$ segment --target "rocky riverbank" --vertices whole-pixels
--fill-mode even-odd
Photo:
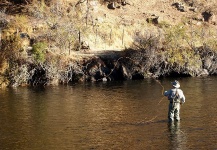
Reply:
[[[150,54],[150,51],[144,50],[134,50],[130,49],[123,51],[112,51],[92,53],[80,53],[81,59],[68,59],[63,61],[60,56],[58,59],[55,55],[56,63],[47,61],[43,64],[36,65],[27,62],[13,69],[9,75],[8,82],[10,86],[20,86],[24,85],[41,86],[63,84],[67,84],[75,82],[102,82],[120,80],[135,80],[147,78],[156,78],[168,76],[200,76],[217,75],[217,65],[216,61],[217,57],[217,53],[210,51],[205,51],[202,47],[195,49],[195,51],[192,50],[193,55],[191,59],[184,55],[184,50],[182,55],[185,61],[182,65],[175,63],[171,63],[168,52],[158,51],[154,51],[153,55]]]

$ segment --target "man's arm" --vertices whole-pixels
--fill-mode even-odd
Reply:
[[[180,88],[179,93],[179,94],[181,101],[181,103],[185,103],[185,97],[182,90]]]
[[[168,96],[170,91],[165,91],[164,94],[164,96]]]
[[[164,94],[165,97],[166,95],[169,101],[169,96],[171,92],[171,90],[167,91],[165,91]]]

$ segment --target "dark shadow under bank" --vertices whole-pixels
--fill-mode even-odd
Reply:
[[[92,75],[90,82],[91,81],[97,81],[128,80],[135,80],[147,78],[171,77],[185,77],[198,76],[202,76],[217,75],[217,55],[215,52],[211,57],[208,53],[202,52],[200,54],[200,62],[201,66],[198,67],[198,64],[194,64],[198,62],[191,64],[186,61],[184,65],[179,65],[177,61],[177,63],[169,64],[167,56],[161,54],[157,52],[153,53],[149,51],[145,50],[135,50],[129,49],[122,52],[108,51],[110,52],[97,53],[97,57],[87,61],[87,63],[81,65],[87,65],[86,69],[88,75]],[[93,67],[98,71],[90,73]],[[95,64],[91,67],[88,63]],[[198,53],[198,49],[197,51],[194,53]]]
[[[32,86],[44,86],[58,84],[72,84],[78,82],[105,82],[114,81],[135,80],[139,80],[147,78],[177,77],[208,76],[217,75],[217,56],[216,52],[211,55],[209,53],[201,52],[200,56],[201,66],[196,68],[187,62],[183,65],[179,65],[178,63],[170,64],[168,61],[168,56],[162,55],[161,53],[144,50],[134,50],[131,49],[123,51],[115,51],[99,52],[95,53],[93,57],[88,57],[78,61],[74,60],[67,60],[67,62],[53,64],[49,62],[44,62],[46,63],[38,65],[25,63],[28,72],[28,76],[22,76],[22,67],[19,74],[10,78],[10,86],[19,86],[23,84],[22,80],[23,81],[28,81],[24,84]]]

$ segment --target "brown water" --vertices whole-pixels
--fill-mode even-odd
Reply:
[[[181,109],[181,123],[167,124],[167,111],[168,103],[167,99],[162,97],[162,88],[159,83],[152,79],[137,81],[116,82],[104,83],[95,83],[79,84],[71,86],[45,87],[47,88],[23,88],[0,90],[0,150],[77,150],[126,149],[133,150],[152,149],[173,150],[202,149],[217,150],[217,96],[216,92],[217,86],[217,77],[210,77],[208,78],[185,78],[179,79],[181,83],[181,87],[186,97],[186,102]],[[166,90],[170,88],[170,82],[174,79],[164,79],[160,81]]]

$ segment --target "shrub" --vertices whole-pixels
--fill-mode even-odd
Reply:
[[[0,61],[8,60],[13,61],[18,59],[19,57],[19,53],[22,49],[20,37],[15,35],[12,35],[4,39],[2,39],[2,42],[0,52],[0,59],[1,57]]]
[[[164,21],[162,21],[158,23],[158,27],[163,28],[169,28],[171,26],[168,22]]]
[[[202,67],[202,63],[200,57],[200,55],[195,53],[193,50],[186,48],[182,47],[184,48],[174,49],[168,49],[165,54],[166,57],[168,62],[171,67],[172,68],[179,72],[183,72],[184,71],[180,69],[182,69],[186,70],[191,76],[195,76],[196,72]]]
[[[40,42],[33,44],[32,54],[33,54],[35,61],[39,63],[43,63],[45,60],[45,50],[47,46],[47,44],[43,42]]]
[[[187,44],[186,41],[186,39],[187,41],[189,37],[188,36],[186,28],[183,25],[179,24],[180,25],[176,25],[170,28],[165,28],[165,41],[167,45],[168,46],[170,47],[171,46],[175,48],[182,46],[185,46]]]
[[[11,20],[7,26],[7,30],[9,31],[13,31],[12,30],[16,32],[17,30],[20,31],[24,32],[28,32],[29,27],[31,26],[29,20],[27,16],[23,15],[15,15],[13,19]]]

